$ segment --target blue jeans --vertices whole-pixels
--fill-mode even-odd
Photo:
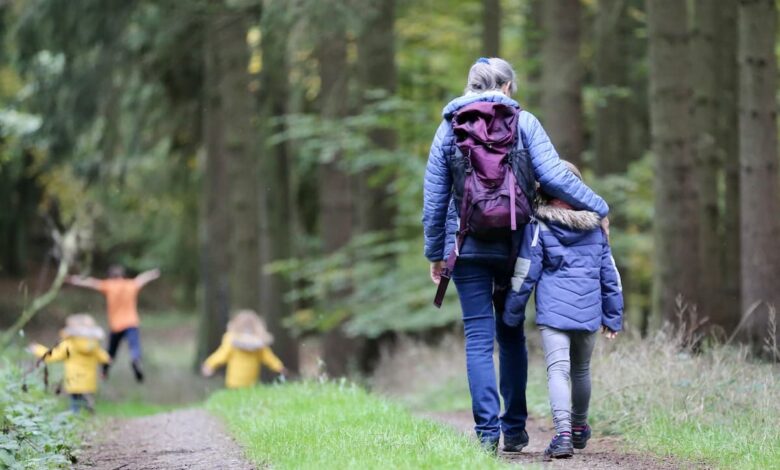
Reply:
[[[131,361],[135,362],[141,360],[141,354],[140,335],[137,327],[132,327],[116,332],[110,332],[108,352],[113,361],[115,357],[120,343],[123,338],[127,339],[131,357]]]
[[[494,286],[507,285],[509,280],[508,266],[504,263],[486,263],[460,259],[452,275],[461,303],[464,324],[467,371],[476,433],[482,442],[498,441],[501,431],[508,437],[518,436],[524,431],[527,417],[527,409],[525,392],[527,379],[527,352],[522,322],[518,327],[509,327],[503,323],[498,312],[494,312],[493,301]],[[493,358],[494,340],[498,342],[499,352],[500,393],[504,401],[504,414],[499,417],[500,409]]]

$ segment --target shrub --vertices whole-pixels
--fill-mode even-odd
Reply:
[[[77,420],[70,413],[63,411],[58,401],[46,393],[39,384],[30,384],[25,388],[23,375],[18,367],[6,363],[0,367],[0,468],[21,469],[67,468],[76,461],[76,428]]]

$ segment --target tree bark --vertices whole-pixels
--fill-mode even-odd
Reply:
[[[713,318],[714,323],[723,327],[729,332],[735,328],[740,318],[741,304],[740,231],[740,196],[739,182],[740,176],[739,153],[737,38],[737,23],[733,20],[737,15],[737,0],[727,0],[718,4],[717,50],[718,56],[718,97],[720,105],[718,120],[717,145],[723,165],[725,185],[725,200],[722,218],[723,240],[723,281],[723,304],[720,310],[722,316]]]
[[[719,34],[717,12],[723,3],[716,0],[695,0],[692,18],[691,43],[691,74],[693,89],[693,151],[696,163],[695,170],[696,182],[698,189],[698,209],[699,235],[697,245],[700,264],[699,273],[699,313],[709,318],[712,324],[719,323],[723,315],[721,311],[723,305],[722,296],[721,274],[723,269],[721,261],[719,202],[718,184],[721,167],[721,157],[718,147],[717,135],[720,130],[717,119],[721,112],[719,94],[718,59],[716,37]]]
[[[520,98],[525,101],[528,108],[534,112],[541,108],[541,54],[544,34],[543,27],[543,15],[542,0],[528,0],[526,3],[526,11],[524,17],[524,27],[523,31],[524,47],[524,56],[527,88],[525,91],[525,96]]]
[[[768,303],[780,308],[780,216],[780,184],[778,180],[777,125],[776,121],[777,63],[775,53],[777,25],[777,12],[774,0],[740,0],[739,5],[739,143],[741,164],[740,181],[741,226],[742,304],[743,316],[756,301],[763,303],[745,323],[750,338],[757,346],[767,335]]]
[[[546,129],[562,158],[570,161],[577,165],[581,164],[581,158],[584,142],[584,131],[581,94],[583,77],[583,68],[580,58],[580,29],[581,13],[580,0],[545,0],[542,5],[544,29],[542,60],[542,108],[543,122]]]
[[[691,92],[688,67],[688,32],[686,2],[675,0],[647,0],[648,18],[650,83],[650,104],[652,149],[655,160],[655,191],[654,311],[673,323],[677,318],[675,299],[680,294],[689,305],[696,303],[698,267],[698,251],[694,245],[698,239],[698,210],[693,157],[690,144],[690,106]]]
[[[231,15],[219,11],[206,18],[204,105],[203,133],[205,140],[205,161],[203,177],[201,241],[201,275],[204,295],[199,330],[197,357],[198,364],[218,346],[227,323],[230,310],[230,287],[229,283],[230,251],[230,200],[224,196],[229,195],[228,161],[224,123],[227,114],[221,93],[221,85],[225,68],[225,59],[221,45],[222,36],[232,23]]]
[[[259,189],[257,130],[253,124],[257,110],[252,94],[249,89],[250,79],[247,69],[249,61],[249,50],[246,39],[248,28],[248,14],[236,7],[225,14],[225,21],[218,33],[220,52],[222,59],[221,79],[218,85],[224,112],[222,123],[224,135],[224,152],[228,163],[230,180],[229,193],[231,205],[230,221],[231,231],[231,307],[236,310],[243,309],[260,310],[260,300],[267,294],[261,290],[260,275],[260,257],[259,220],[261,213]]]
[[[500,57],[501,13],[500,0],[482,0],[482,55],[489,57]]]
[[[262,264],[290,258],[293,253],[293,212],[291,170],[291,161],[288,143],[271,143],[266,140],[263,150],[261,181],[265,217],[262,223]],[[279,119],[287,114],[289,93],[288,86],[289,56],[287,48],[290,24],[285,2],[266,2],[263,12],[261,27],[263,33],[262,52],[264,67],[262,72],[261,91],[261,114],[263,133],[266,137],[284,131],[284,125]],[[262,272],[262,282],[264,295],[262,305],[271,333],[275,336],[274,351],[289,370],[297,371],[299,367],[299,351],[297,342],[282,325],[291,312],[292,307],[283,297],[292,288],[286,276]]]
[[[329,161],[320,164],[319,175],[320,229],[324,254],[330,254],[347,245],[351,239],[354,221],[353,178],[341,166],[343,154],[337,150]],[[327,120],[336,120],[345,117],[348,111],[347,104],[347,41],[343,22],[339,19],[334,19],[326,28],[317,48],[317,54],[321,84],[320,97],[320,108],[322,117]],[[323,343],[323,354],[327,372],[334,377],[346,375],[353,366],[358,346],[357,341],[346,336],[343,329],[339,326],[326,333]],[[339,292],[334,292],[331,297],[335,300],[348,294],[349,288]]]
[[[597,101],[594,135],[595,169],[601,175],[625,172],[630,161],[637,157],[631,153],[630,136],[630,120],[625,118],[630,112],[628,68],[630,36],[631,32],[628,27],[629,18],[627,14],[628,4],[626,0],[599,0],[595,31],[595,61],[594,70],[596,86],[600,97]]]

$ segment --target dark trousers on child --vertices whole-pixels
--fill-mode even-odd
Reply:
[[[73,413],[77,413],[84,409],[90,412],[94,412],[94,405],[93,403],[94,399],[92,394],[70,394],[70,409]]]
[[[493,295],[496,286],[504,286],[510,282],[506,263],[482,262],[460,259],[454,271],[453,277],[461,303],[464,326],[467,371],[476,433],[482,442],[497,442],[502,431],[506,437],[514,438],[521,435],[525,429],[527,415],[526,396],[525,392],[527,379],[527,352],[523,326],[510,327],[503,323],[500,313],[494,310]],[[497,387],[493,358],[494,340],[499,344],[499,387]],[[500,415],[499,389],[504,402],[504,414]]]
[[[117,332],[111,332],[109,339],[108,353],[113,361],[116,356],[117,351],[121,341],[126,338],[129,347],[132,367],[136,378],[139,382],[143,380],[143,374],[141,370],[141,349],[139,328],[135,327],[131,327]],[[104,374],[107,374],[110,365],[104,365]]]

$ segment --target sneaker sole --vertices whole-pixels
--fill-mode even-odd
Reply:
[[[549,454],[545,454],[546,457],[556,459],[564,459],[573,457],[574,453],[573,450],[569,451],[570,450],[559,450],[557,451],[553,451],[553,452]]]
[[[587,444],[587,442],[579,444],[573,444],[574,449],[581,450],[586,448]]]

